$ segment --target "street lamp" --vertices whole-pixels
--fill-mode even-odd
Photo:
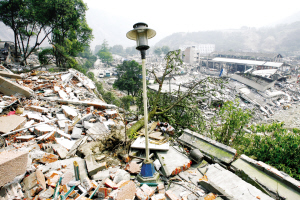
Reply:
[[[156,35],[156,31],[147,27],[149,26],[145,23],[140,22],[133,25],[133,30],[129,31],[126,35],[128,39],[135,40],[137,45],[136,49],[140,51],[141,52],[142,64],[143,92],[144,114],[145,136],[146,159],[142,167],[141,171],[141,175],[145,177],[152,177],[155,170],[154,169],[153,165],[150,161],[149,159],[148,134],[148,120],[147,103],[147,99],[146,78],[146,71],[145,67],[146,57],[146,50],[149,49],[148,43],[148,39],[152,38]]]

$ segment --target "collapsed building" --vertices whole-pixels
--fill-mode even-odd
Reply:
[[[14,74],[1,66],[0,79],[0,111],[1,115],[0,120],[0,199],[132,199],[226,199],[300,199],[300,182],[262,162],[253,160],[246,156],[236,157],[236,150],[187,129],[177,140],[168,140],[174,134],[174,130],[168,123],[156,122],[149,122],[150,156],[154,161],[155,173],[154,177],[142,177],[140,172],[142,163],[145,158],[145,144],[144,129],[140,130],[136,139],[130,139],[125,133],[128,128],[136,122],[128,122],[123,110],[113,105],[105,103],[95,89],[94,83],[87,77],[78,71],[71,69],[65,72],[53,73],[42,71],[34,71],[20,75]],[[236,81],[228,83],[228,97],[239,90],[246,91],[241,87],[235,87]],[[169,91],[171,85],[166,85],[165,92]]]

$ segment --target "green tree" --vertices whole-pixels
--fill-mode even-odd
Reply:
[[[142,86],[142,80],[139,76],[141,73],[142,75],[142,66],[137,63],[137,62],[133,60],[131,61],[123,61],[123,63],[122,64],[117,66],[117,71],[118,75],[117,76],[117,80],[115,81],[113,86],[119,89],[120,90],[127,91],[129,96],[130,93],[132,96],[136,96],[138,91]]]
[[[52,1],[36,0],[4,0],[0,2],[0,20],[12,29],[14,33],[15,53],[17,53],[19,47],[19,51],[22,52],[23,61],[26,65],[26,60],[36,49],[42,43],[45,41],[52,31],[50,26],[54,21],[55,17],[51,14],[52,8],[51,10]],[[33,44],[32,40],[35,40],[33,45],[30,49],[29,43]]]
[[[131,95],[126,95],[128,96],[125,96],[120,99],[122,103],[121,103],[120,107],[125,109],[126,110],[130,110],[131,101],[132,103],[134,99],[133,98]]]
[[[113,61],[113,59],[112,55],[109,51],[109,46],[107,41],[105,39],[102,44],[100,49],[97,54],[102,61],[102,62],[106,62],[108,64]]]
[[[160,47],[156,47],[154,50],[154,53],[159,56],[162,54],[162,51]]]
[[[169,46],[163,46],[161,49],[161,51],[165,54],[167,54],[170,50]]]
[[[72,0],[68,1],[60,0],[56,0],[55,5],[54,15],[56,16],[57,20],[53,31],[51,43],[55,46],[54,50],[54,54],[56,58],[56,62],[57,66],[66,68],[70,67],[74,67],[74,63],[76,65],[71,57],[76,56],[80,52],[84,51],[85,46],[87,46],[93,37],[92,34],[92,29],[88,25],[86,21],[85,14],[87,8],[85,3],[81,0]]]
[[[175,73],[182,64],[182,60],[180,58],[180,50],[175,51],[170,51],[165,57],[166,65],[162,77],[158,78],[154,71],[151,72],[154,76],[158,85],[158,90],[151,95],[148,91],[149,106],[147,109],[149,110],[148,115],[148,119],[151,120],[152,118],[169,120],[170,123],[174,126],[183,128],[188,126],[193,128],[194,127],[199,130],[204,128],[201,124],[197,125],[197,123],[201,122],[201,118],[197,118],[200,116],[201,112],[198,107],[198,102],[197,97],[203,97],[206,95],[211,95],[215,93],[217,85],[218,87],[219,85],[221,89],[223,85],[223,80],[218,78],[212,77],[208,77],[194,82],[186,91],[178,90],[174,92],[167,94],[162,93],[162,89],[164,81],[171,73]],[[142,118],[132,126],[130,128],[127,133],[127,134],[131,135],[139,130],[140,128],[144,126],[144,118]],[[142,103],[137,103],[142,113],[143,109]],[[142,99],[141,95],[139,95],[138,99]],[[210,87],[210,85],[215,85],[215,87]]]
[[[77,63],[68,56],[73,56],[82,51],[84,46],[92,40],[92,31],[88,26],[85,20],[85,12],[87,9],[82,0],[71,0],[67,1],[61,0],[4,0],[0,2],[0,20],[13,29],[15,40],[15,50],[17,53],[17,46],[22,53],[23,57],[23,61],[26,65],[26,60],[32,52],[33,53],[47,38],[53,46],[53,53],[56,58],[56,62],[57,66],[65,65],[67,60],[70,66]],[[30,48],[30,44],[33,39],[35,44]]]
[[[41,65],[46,65],[53,60],[53,49],[51,48],[47,48],[43,49],[40,53],[39,51],[38,58]]]
[[[120,55],[120,56],[124,55],[124,50],[122,45],[114,45],[111,49],[111,53],[114,54]]]

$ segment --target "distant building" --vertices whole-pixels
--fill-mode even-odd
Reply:
[[[191,64],[193,64],[198,63],[201,55],[207,55],[215,51],[215,44],[200,44],[196,45],[182,45],[178,48],[181,50],[183,58],[182,58],[184,62]]]

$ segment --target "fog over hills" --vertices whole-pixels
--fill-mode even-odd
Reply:
[[[162,46],[166,45],[171,47],[171,49],[177,49],[181,45],[207,44],[208,43],[212,44],[216,44],[216,51],[226,51],[230,50],[237,51],[270,52],[291,53],[289,52],[299,51],[300,41],[300,12],[298,12],[289,17],[282,20],[276,23],[277,25],[272,25],[264,27],[258,28],[246,27],[246,26],[239,29],[225,30],[209,31],[189,32],[175,33],[160,40],[156,45],[158,46]]]
[[[296,22],[300,20],[300,12],[297,12],[286,18],[260,28],[244,27],[238,29],[210,31],[188,32],[173,33],[170,36],[163,32],[164,27],[153,27],[153,23],[148,25],[157,30],[157,35],[149,41],[150,47],[167,45],[171,47],[171,49],[177,49],[181,45],[185,44],[210,43],[216,44],[216,50],[221,51],[233,50],[238,51],[251,51],[282,52],[295,51],[300,45],[300,23]],[[110,46],[120,44],[126,47],[131,46],[135,46],[135,42],[126,38],[126,33],[132,29],[132,25],[137,22],[136,19],[133,19],[127,16],[113,15],[104,11],[100,11],[95,8],[90,7],[86,14],[86,18],[89,25],[93,30],[94,39],[91,43],[91,49],[93,50],[96,45],[102,44],[102,43],[105,38]],[[13,33],[11,29],[0,22],[0,39],[3,41],[13,41]],[[45,42],[43,46],[48,45]]]

